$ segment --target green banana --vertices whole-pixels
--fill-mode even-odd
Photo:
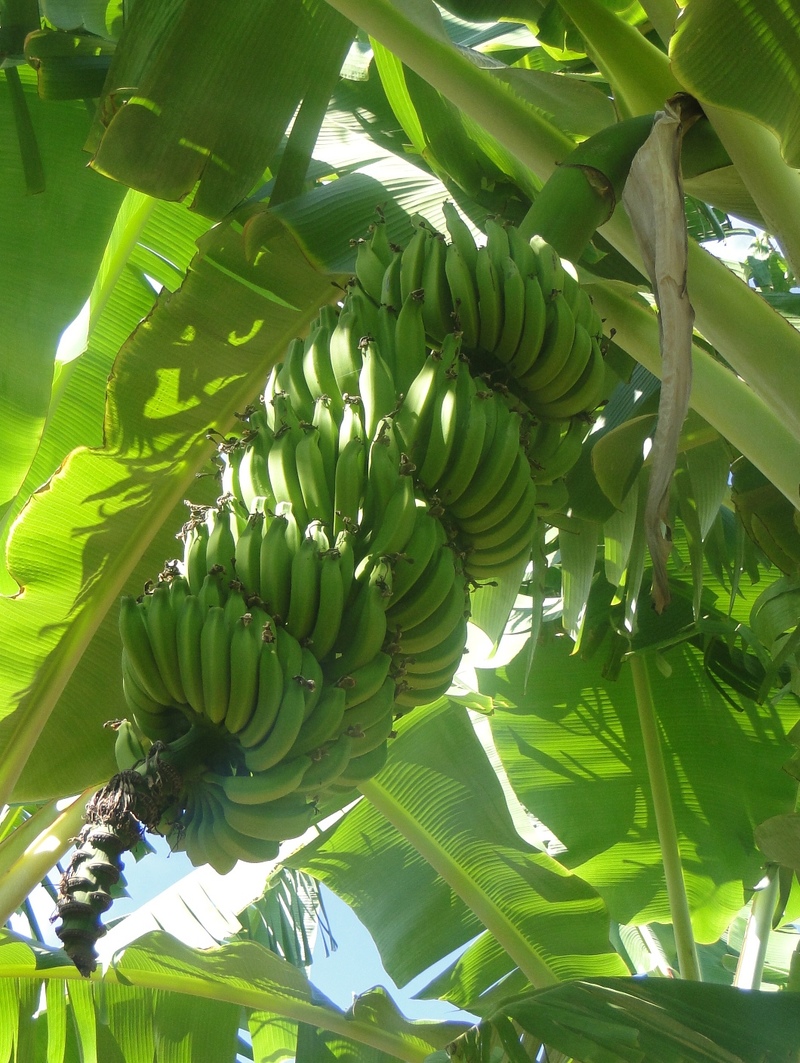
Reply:
[[[166,706],[172,705],[173,701],[159,670],[148,633],[143,609],[131,596],[123,596],[120,603],[119,628],[123,646],[130,670],[141,688],[153,702]]]
[[[335,483],[335,469],[338,450],[339,424],[332,411],[330,401],[327,396],[321,396],[315,403],[312,419],[312,424],[317,430],[317,439],[322,460],[329,498],[333,499]],[[330,522],[331,516],[330,510],[326,519]]]
[[[374,559],[403,551],[412,535],[416,522],[416,500],[413,476],[400,474],[396,482],[395,487],[386,504],[383,520],[372,533],[369,543],[370,557]]]
[[[295,447],[298,440],[289,428],[278,430],[268,457],[268,470],[273,497],[278,501],[291,502],[292,510],[298,525],[304,528],[310,522],[303,499],[302,489],[298,477],[295,455]]]
[[[315,622],[310,635],[310,644],[316,659],[321,660],[332,650],[340,630],[345,602],[345,595],[342,572],[340,551],[335,547],[323,553],[320,560],[319,601]]]
[[[426,242],[426,254],[422,280],[424,295],[422,310],[423,321],[426,333],[438,343],[453,329],[453,305],[445,268],[446,256],[446,242],[440,234],[436,234]]]
[[[229,801],[241,805],[261,805],[280,798],[296,790],[311,762],[307,756],[300,756],[294,759],[283,760],[271,768],[253,775],[222,776],[206,775],[207,779],[222,788]]]
[[[435,551],[444,544],[446,537],[441,521],[430,515],[423,507],[417,507],[415,517],[415,525],[411,536],[402,554],[396,561],[393,583],[392,609],[409,594],[426,571]]]
[[[445,268],[454,308],[453,313],[457,329],[462,334],[464,346],[471,351],[478,346],[480,330],[480,320],[477,289],[474,276],[472,271],[455,244],[449,244],[446,251]]]
[[[176,644],[181,682],[189,705],[199,714],[205,713],[205,702],[203,694],[201,663],[201,634],[205,617],[205,611],[195,595],[186,598],[182,605],[176,624]]]
[[[492,549],[507,541],[525,526],[532,527],[535,520],[536,492],[535,486],[528,476],[524,484],[523,494],[506,516],[491,527],[464,537],[467,548],[476,551]]]
[[[432,614],[447,597],[457,576],[453,551],[446,545],[442,545],[434,555],[426,569],[424,575],[411,592],[407,592],[398,604],[392,603],[387,613],[387,621],[390,631],[399,628],[403,630],[415,626]]]
[[[238,861],[257,863],[273,861],[278,856],[280,849],[279,843],[273,840],[259,840],[243,834],[231,827],[225,818],[223,813],[223,819],[214,819],[214,831],[217,842],[227,853]]]
[[[416,652],[413,656],[401,656],[400,660],[406,668],[406,676],[410,673],[417,676],[437,672],[448,667],[452,667],[455,673],[465,652],[467,633],[467,620],[463,616],[447,637],[440,642],[426,650]]]
[[[503,311],[502,292],[498,272],[488,248],[484,246],[478,249],[475,270],[475,281],[478,292],[479,333],[478,346],[487,352],[493,352],[499,341],[503,323]]]
[[[333,516],[333,531],[337,534],[346,528],[355,528],[358,524],[364,492],[366,455],[365,442],[359,438],[351,438],[339,452],[336,465]]]
[[[260,555],[262,542],[264,535],[264,513],[256,511],[250,514],[244,528],[241,532],[236,543],[235,554],[235,566],[236,578],[244,587],[249,594],[261,595],[260,568]]]
[[[525,294],[525,281],[514,259],[508,255],[498,268],[502,290],[503,315],[500,333],[492,352],[499,361],[508,364],[515,354],[522,338],[526,307]]]
[[[376,343],[366,337],[362,342],[362,366],[359,378],[359,388],[363,409],[364,427],[367,439],[372,439],[381,420],[391,414],[396,404],[395,386],[391,373],[383,359]]]
[[[388,752],[388,742],[384,741],[367,753],[355,759],[351,758],[350,763],[338,777],[336,781],[337,789],[349,789],[371,778],[381,770],[386,763]]]
[[[521,386],[528,392],[532,392],[548,383],[556,377],[568,360],[575,336],[575,320],[565,298],[561,293],[557,293],[548,308],[546,327],[541,349],[531,369],[518,378]]]
[[[332,368],[337,384],[337,389],[342,396],[357,394],[359,374],[361,367],[361,356],[359,343],[364,333],[364,317],[353,308],[352,300],[349,296],[329,340],[329,354]]]
[[[244,806],[226,802],[224,809],[225,818],[230,826],[240,833],[262,841],[281,841],[301,836],[312,825],[316,814],[313,804],[309,803],[300,794],[294,793],[260,806]]]
[[[426,229],[420,225],[415,228],[414,233],[409,243],[402,253],[400,275],[400,290],[402,304],[406,301],[412,293],[421,289],[423,285],[423,277],[427,243],[432,237]]]
[[[309,646],[304,644],[301,653],[301,662],[299,675],[293,677],[304,687],[304,722],[315,712],[317,705],[324,691],[324,678],[320,664]]]
[[[138,728],[130,721],[126,719],[115,721],[115,738],[114,753],[117,766],[120,772],[133,769],[143,762],[146,757],[146,751],[139,734]]]
[[[206,613],[201,633],[202,681],[205,713],[213,723],[219,724],[223,722],[228,709],[231,679],[230,640],[228,626],[226,622],[225,609],[221,607],[211,607]]]
[[[392,706],[382,718],[363,730],[351,729],[352,748],[352,759],[358,759],[371,752],[391,736],[394,723],[394,697],[392,697]]]
[[[192,592],[196,594],[199,590],[208,571],[206,559],[209,530],[205,521],[192,518],[184,525],[181,533],[184,543],[183,570],[189,582]]]
[[[518,343],[508,363],[508,372],[517,379],[525,375],[535,363],[541,351],[547,320],[547,304],[537,276],[526,276],[524,282],[525,288],[524,292],[523,325]]]
[[[298,792],[302,794],[318,794],[334,781],[338,779],[350,762],[352,747],[352,740],[349,735],[342,734],[336,739],[315,752],[316,759],[312,760],[297,788]]]
[[[563,290],[564,280],[564,270],[559,257],[554,248],[538,235],[534,235],[529,242],[534,253],[537,271],[543,294],[548,303],[555,295]]]
[[[380,258],[366,240],[362,239],[356,242],[356,254],[355,273],[361,287],[376,304],[380,301],[383,277],[385,268]]]
[[[503,523],[525,495],[529,485],[533,486],[529,462],[521,447],[505,480],[498,481],[495,494],[485,506],[471,517],[463,518],[459,521],[459,529],[466,538],[477,536]]]
[[[319,549],[314,538],[306,534],[291,562],[291,589],[289,607],[285,620],[287,630],[298,640],[308,638],[313,628],[319,603],[320,583],[320,568]]]
[[[209,571],[219,567],[230,579],[234,575],[236,540],[238,536],[238,519],[231,504],[223,501],[215,508],[210,509],[207,518],[209,534],[206,552],[206,563]]]
[[[158,670],[172,702],[179,705],[188,702],[181,681],[176,640],[176,612],[172,605],[169,584],[159,583],[154,588],[147,608],[144,613],[145,623]]]
[[[443,476],[457,439],[458,417],[458,382],[459,378],[458,353],[446,371],[437,388],[425,445],[424,458],[418,468],[418,476],[421,483],[431,490],[436,488]],[[459,338],[449,335],[445,339],[445,346],[451,338],[457,353],[460,348]],[[443,353],[443,360],[447,362],[447,356]]]
[[[379,652],[372,659],[349,675],[345,677],[348,681],[341,680],[340,683],[345,691],[345,712],[370,698],[380,689],[388,675],[392,660],[388,654]]]
[[[572,347],[566,362],[557,375],[547,384],[530,392],[531,397],[537,408],[545,408],[549,404],[564,397],[582,376],[592,356],[592,340],[586,329],[576,321],[574,328],[574,337]]]
[[[387,631],[386,602],[379,580],[380,566],[376,567],[370,575],[369,582],[363,586],[351,611],[345,614],[343,629],[347,630],[349,638],[345,651],[331,666],[331,678],[335,681],[346,675],[350,675],[371,660],[381,649]]]
[[[317,430],[311,427],[300,440],[295,449],[295,463],[304,507],[310,521],[320,521],[331,524],[333,514],[333,504]]]
[[[380,260],[385,269],[396,253],[388,238],[388,234],[386,224],[384,219],[380,218],[377,222],[370,224],[369,231],[371,235],[370,246]]]
[[[437,485],[437,493],[446,507],[460,499],[474,477],[480,463],[486,430],[485,398],[478,394],[474,379],[463,361],[460,365],[456,390],[456,413],[455,436],[457,443],[451,451],[450,457]]]
[[[400,452],[392,421],[386,417],[380,422],[369,448],[366,481],[364,493],[362,527],[368,534],[382,523],[383,514],[394,491],[400,475]]]
[[[276,515],[270,522],[262,539],[260,551],[260,594],[270,615],[283,621],[288,614],[290,604],[292,556],[287,539],[288,519],[283,515]]]
[[[276,642],[264,642],[259,659],[258,688],[256,704],[252,717],[238,733],[238,739],[243,748],[258,746],[266,739],[276,721],[282,700],[285,677],[284,672],[277,649]]]
[[[421,622],[402,631],[401,646],[403,653],[413,655],[417,652],[429,649],[448,638],[457,624],[463,619],[466,605],[466,591],[464,577],[459,575],[452,581],[448,594],[437,608]]]
[[[576,416],[581,413],[591,413],[601,402],[605,393],[605,361],[597,338],[591,337],[591,357],[583,373],[576,383],[562,396],[558,399],[542,405],[539,411],[542,416],[565,419]]]
[[[481,466],[468,488],[456,502],[451,504],[450,511],[456,520],[473,516],[487,505],[496,494],[498,485],[503,483],[515,463],[520,447],[520,431],[521,419],[518,414],[508,409],[505,405],[497,401],[497,423],[489,452],[482,459]]]
[[[394,375],[397,395],[404,395],[427,358],[427,348],[423,315],[424,293],[420,290],[411,292],[404,300],[397,315],[395,327],[394,358]]]
[[[386,266],[382,281],[380,300],[382,306],[396,310],[402,305],[402,284],[401,280],[403,252],[396,252]]]
[[[298,680],[291,677],[285,672],[281,702],[274,724],[266,736],[260,743],[244,747],[244,758],[247,768],[254,773],[263,772],[272,767],[285,758],[295,741],[303,723],[304,705],[304,688]]]
[[[294,339],[290,343],[283,361],[282,365],[278,367],[277,378],[277,387],[288,394],[293,408],[302,420],[310,420],[314,405],[314,398],[309,387],[305,374],[304,366],[305,346],[302,340]]]
[[[371,726],[388,715],[392,715],[396,685],[394,679],[387,675],[376,690],[356,705],[345,710],[339,724],[341,730],[346,733],[354,734]]]
[[[456,246],[461,256],[471,271],[474,271],[477,248],[473,233],[452,202],[446,200],[442,205],[442,210],[444,215],[447,228],[451,238],[452,244]]]
[[[235,624],[230,640],[230,651],[231,669],[229,699],[225,720],[225,725],[230,732],[235,734],[244,729],[254,714],[257,703],[261,651],[264,644],[262,638],[263,623],[259,623],[257,612],[244,614]]]
[[[345,690],[336,686],[326,686],[323,691],[314,711],[304,722],[292,746],[286,755],[289,759],[316,750],[337,733],[345,710]]]

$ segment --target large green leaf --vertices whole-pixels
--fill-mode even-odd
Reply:
[[[549,1047],[588,1063],[627,1063],[645,1059],[650,1063],[788,1063],[796,1059],[800,1021],[800,995],[789,993],[748,993],[728,987],[665,979],[628,980],[608,979],[556,987],[519,998],[503,1011]]]
[[[124,190],[88,171],[82,147],[90,122],[82,101],[46,103],[37,98],[35,73],[31,69],[12,67],[0,76],[0,256],[4,265],[0,298],[0,444],[4,458],[0,470],[0,514],[14,497],[36,452],[50,402],[55,357],[60,334],[73,319],[87,297]],[[29,185],[30,168],[38,160],[40,179],[35,188]]]
[[[522,803],[544,822],[567,848],[558,858],[597,888],[620,923],[670,920],[632,681],[626,668],[615,683],[603,683],[596,663],[569,656],[571,643],[562,637],[538,648],[527,688],[523,689],[524,669],[518,659],[496,675],[484,673],[481,689],[503,696],[504,704],[491,719],[493,734],[509,778]],[[791,749],[784,735],[796,718],[796,709],[784,704],[760,710],[753,704],[746,713],[735,713],[707,681],[699,653],[684,644],[665,654],[671,668],[670,679],[654,672],[652,680],[695,935],[701,942],[715,941],[744,901],[744,891],[760,879],[762,858],[754,846],[753,829],[763,819],[793,807],[795,787],[781,768]]]
[[[137,5],[126,25],[108,79],[100,113],[106,125],[91,165],[98,171],[160,198],[179,199],[194,191],[192,209],[212,217],[223,217],[251,192],[263,174],[297,106],[313,80],[314,66],[306,57],[325,50],[341,51],[354,28],[321,0],[267,0],[254,6],[249,0],[234,0],[211,10],[203,0],[188,0],[181,4]],[[126,105],[113,110],[120,94],[128,99]]]
[[[361,803],[333,830],[295,855],[290,862],[322,879],[353,906],[374,937],[388,971],[402,983],[475,934],[482,922],[534,985],[577,976],[581,971],[622,970],[621,961],[610,950],[605,909],[592,889],[553,860],[524,842],[516,832],[498,780],[471,726],[465,710],[445,704],[420,709],[399,723],[399,737],[393,742],[388,764],[374,779],[362,786],[370,804]]]
[[[108,773],[113,766],[109,744],[99,724],[121,713],[120,695],[103,671],[116,640],[115,602],[129,578],[143,579],[135,570],[136,562],[191,486],[197,468],[211,452],[205,430],[228,431],[290,339],[304,328],[319,304],[332,298],[330,279],[314,271],[279,221],[261,233],[268,252],[252,265],[245,256],[241,224],[233,223],[214,231],[195,261],[181,291],[160,303],[125,346],[114,367],[105,422],[105,447],[74,452],[44,493],[36,494],[15,529],[8,547],[9,571],[24,589],[22,596],[0,601],[0,626],[15,649],[4,658],[0,684],[4,714],[0,732],[4,753],[4,784],[13,785],[24,760],[36,744],[21,790],[29,799],[75,791]],[[82,665],[84,705],[67,697],[64,711],[45,724],[76,664],[109,609],[112,613]],[[176,547],[161,543],[159,557],[174,556]],[[82,714],[84,727],[75,727],[76,711]]]
[[[197,248],[195,241],[208,226],[206,221],[179,205],[151,200],[131,191],[120,209],[88,302],[76,324],[85,324],[87,336],[76,327],[74,344],[59,357],[48,417],[38,450],[17,495],[6,514],[5,522],[7,530],[35,490],[47,481],[70,452],[79,446],[98,447],[103,446],[103,418],[109,377],[115,359],[124,342],[153,307],[157,295],[147,277],[171,291],[179,285]],[[0,586],[5,594],[15,594],[17,585],[3,568]]]
[[[238,1020],[242,1007],[277,1014],[332,1031],[344,1039],[361,1043],[409,1063],[420,1063],[432,1051],[443,1047],[466,1028],[464,1023],[406,1021],[385,993],[369,994],[345,1014],[327,1001],[298,969],[255,942],[236,942],[210,950],[191,949],[162,931],[151,932],[123,951],[101,980],[85,982],[71,965],[65,965],[63,953],[28,943],[3,930],[0,939],[0,1031],[13,1031],[22,1006],[31,994],[20,991],[20,987],[40,986],[42,979],[63,989],[66,982],[72,1016],[85,1059],[113,1060],[123,1048],[125,1061],[152,1060],[152,1044],[158,1045],[159,1059],[173,1063],[192,1063],[196,1060],[234,1060]],[[55,1008],[56,1033],[63,1028],[59,1008]],[[47,1029],[48,1014],[44,1012],[43,1025]],[[101,1050],[105,1036],[108,1055]],[[51,1063],[60,1063],[61,1057],[55,1055]],[[2,992],[11,983],[12,993]]]
[[[797,84],[800,77],[800,28],[792,6],[778,0],[761,0],[755,5],[745,0],[692,0],[686,6],[671,43],[671,56],[674,69],[688,91],[711,103],[749,115],[770,128],[778,135],[786,161],[793,167],[800,166],[800,119],[796,105]]]

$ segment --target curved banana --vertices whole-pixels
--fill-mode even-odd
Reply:
[[[401,262],[400,279],[401,299],[403,303],[407,300],[411,293],[417,291],[422,288],[427,243],[431,237],[428,231],[418,224],[409,243],[402,253]]]
[[[176,623],[176,645],[181,682],[189,705],[199,714],[205,713],[205,702],[203,692],[201,664],[202,655],[201,644],[201,634],[205,617],[205,611],[197,597],[193,595],[186,598],[182,604]]]
[[[236,577],[249,594],[261,595],[260,569],[260,555],[262,542],[264,534],[264,513],[257,511],[250,514],[245,525],[238,538],[235,549],[235,567]]]
[[[320,583],[320,565],[319,550],[316,542],[312,536],[306,534],[292,560],[291,567],[291,587],[289,607],[285,620],[286,628],[293,637],[299,640],[307,638],[313,629],[319,603]]]
[[[266,736],[260,743],[244,747],[245,766],[254,774],[268,770],[283,760],[295,741],[303,723],[304,707],[304,688],[299,681],[285,673],[282,696],[275,722]],[[238,829],[236,823],[231,824]]]
[[[410,293],[404,300],[398,312],[395,325],[394,358],[394,375],[397,394],[403,395],[427,358],[427,350],[423,312],[424,293],[421,289]]]
[[[503,323],[503,309],[502,292],[498,272],[488,247],[484,246],[478,249],[475,270],[475,278],[478,294],[478,305],[479,325],[478,346],[488,352],[493,352],[499,341]]]
[[[188,700],[181,681],[176,638],[177,618],[171,599],[170,589],[168,583],[158,583],[149,597],[149,604],[144,613],[145,623],[159,674],[170,695],[170,700],[176,704],[185,704]]]
[[[352,739],[347,734],[342,734],[338,738],[315,751],[315,758],[311,762],[297,788],[298,793],[318,795],[332,783],[338,779],[350,762],[352,750]]]
[[[442,642],[450,636],[454,628],[464,617],[467,600],[465,581],[464,576],[458,575],[452,582],[448,594],[437,608],[421,622],[401,632],[401,648],[403,653],[413,655],[417,652],[429,649]]]
[[[318,520],[331,525],[333,513],[333,502],[329,488],[325,465],[320,447],[319,432],[311,426],[295,446],[295,460],[298,482],[300,486],[302,501],[310,522]]]
[[[288,518],[284,515],[276,515],[271,520],[262,539],[259,562],[260,582],[260,594],[270,615],[283,620],[287,616],[290,604],[292,555],[287,538]]]
[[[368,662],[349,675],[340,680],[340,684],[345,691],[345,711],[355,707],[373,696],[382,686],[388,675],[392,660],[389,654],[379,652]]]
[[[294,759],[284,760],[265,771],[250,775],[225,776],[207,775],[206,779],[221,787],[229,801],[242,805],[260,805],[280,798],[296,790],[311,762],[307,756],[301,756]]]
[[[285,677],[275,641],[265,641],[262,647],[259,659],[258,690],[255,708],[250,719],[238,733],[239,742],[245,748],[260,745],[269,734],[276,721],[282,700]]]
[[[575,320],[565,298],[561,293],[557,293],[548,308],[546,327],[541,349],[531,369],[518,377],[520,384],[527,391],[532,392],[553,380],[565,365],[570,355],[575,335]]]
[[[261,651],[264,645],[261,632],[264,624],[259,624],[256,611],[242,615],[235,625],[230,640],[231,675],[228,707],[225,717],[225,724],[230,733],[237,733],[245,728],[254,714],[257,702]]]
[[[454,308],[453,315],[458,330],[462,334],[464,346],[471,350],[477,348],[480,331],[480,320],[476,282],[472,270],[460,253],[459,249],[454,243],[447,246],[445,264],[446,274]]]
[[[445,336],[453,330],[453,305],[445,268],[446,256],[446,242],[440,234],[436,234],[427,241],[425,262],[423,271],[422,284],[424,295],[422,314],[426,333],[437,342],[441,342]]]
[[[123,648],[126,655],[129,667],[139,685],[153,702],[166,706],[172,705],[173,701],[162,676],[152,649],[152,645],[147,629],[143,608],[131,596],[123,596],[120,603],[119,627]]]
[[[339,452],[336,465],[333,511],[333,530],[336,535],[344,529],[357,527],[364,495],[366,455],[365,442],[360,438],[351,438]]]
[[[340,551],[335,547],[325,552],[321,557],[320,564],[319,591],[319,600],[315,622],[310,635],[310,646],[316,658],[320,661],[332,650],[338,636],[344,610],[345,598]]]
[[[564,397],[573,387],[582,376],[592,356],[592,339],[586,329],[577,321],[575,322],[573,343],[565,365],[549,383],[529,392],[534,409],[544,409],[551,403]]]
[[[205,713],[213,723],[222,724],[228,709],[231,678],[230,641],[224,607],[212,607],[206,612],[201,633],[201,664],[203,695]]]
[[[289,759],[316,750],[338,733],[345,709],[345,690],[337,686],[325,686],[314,711],[304,722],[292,746],[286,755]]]
[[[359,378],[359,391],[363,408],[364,427],[367,439],[372,439],[380,421],[391,414],[397,402],[394,381],[375,341],[365,338],[362,342],[362,366]]]

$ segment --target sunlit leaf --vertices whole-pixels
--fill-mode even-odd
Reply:
[[[602,681],[596,663],[569,656],[571,645],[564,637],[538,648],[526,694],[522,692],[523,668],[517,659],[495,676],[482,674],[481,689],[503,696],[513,708],[497,708],[490,724],[506,770],[518,797],[567,847],[558,859],[594,885],[607,902],[613,918],[622,923],[670,920],[664,883],[661,850],[656,833],[632,683],[626,667],[615,684]],[[757,822],[793,807],[792,783],[780,769],[788,751],[783,729],[793,725],[796,712],[785,705],[782,728],[777,706],[766,711],[751,705],[745,713],[734,712],[706,681],[699,653],[684,644],[666,653],[672,677],[665,678],[652,669],[653,693],[662,734],[685,879],[697,940],[714,941],[742,904],[744,893],[761,877],[761,858],[752,839]]]

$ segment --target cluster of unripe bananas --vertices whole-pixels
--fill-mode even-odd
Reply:
[[[139,598],[122,600],[123,688],[133,719],[116,732],[119,767],[131,768],[145,757],[139,734],[162,745],[184,782],[160,829],[197,864],[208,863],[223,873],[240,860],[270,860],[279,841],[304,833],[325,796],[350,790],[383,766],[395,717],[448,691],[466,646],[470,588],[525,563],[530,554],[537,519],[564,504],[563,477],[579,455],[590,412],[601,399],[600,322],[590,302],[548,245],[490,223],[486,248],[477,248],[456,211],[445,208],[453,243],[420,225],[404,252],[390,246],[382,223],[358,246],[356,275],[339,308],[323,307],[305,340],[295,340],[268,380],[262,402],[245,412],[242,434],[219,442],[223,494],[215,507],[195,507],[182,531],[185,555]]]

